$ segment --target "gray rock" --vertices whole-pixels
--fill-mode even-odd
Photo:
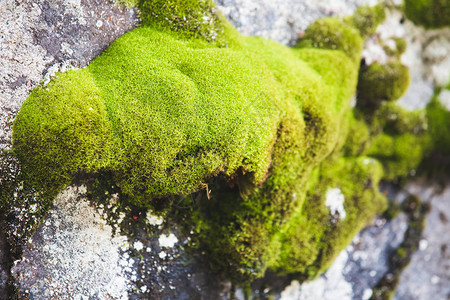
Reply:
[[[375,5],[378,1],[366,0],[305,0],[301,1],[295,0],[276,1],[270,0],[215,0],[218,7],[231,23],[244,35],[254,35],[268,38],[287,45],[294,45],[310,23],[319,18],[334,15],[350,15],[359,5]]]
[[[73,0],[37,1],[27,0],[22,1],[6,0],[0,2],[0,148],[9,147],[11,136],[11,124],[21,105],[35,85],[48,80],[52,74],[72,68],[82,68],[109,46],[111,42],[128,30],[132,29],[138,22],[135,10],[116,6],[113,1],[83,0]]]
[[[450,296],[450,221],[450,187],[449,185],[443,190],[439,187],[422,182],[411,183],[406,189],[410,192],[421,196],[423,200],[431,203],[431,210],[426,219],[426,225],[419,246],[419,250],[413,254],[410,264],[402,273],[398,287],[394,297],[395,300],[412,299],[425,299],[448,300]]]
[[[21,298],[42,299],[67,299],[71,297],[81,299],[128,299],[128,291],[131,287],[126,269],[133,265],[132,259],[126,256],[121,256],[121,247],[128,244],[126,237],[112,235],[112,228],[105,223],[96,211],[86,200],[79,197],[81,191],[74,187],[70,187],[61,193],[54,201],[53,206],[43,224],[36,232],[24,250],[23,259],[16,262],[11,271],[19,285]]]

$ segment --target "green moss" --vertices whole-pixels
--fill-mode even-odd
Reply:
[[[394,103],[390,102],[383,104],[376,112],[371,124],[371,130],[376,133],[383,132],[390,135],[400,135],[408,133],[419,135],[425,134],[427,132],[429,124],[429,119],[425,110],[421,110],[409,111]]]
[[[379,192],[378,183],[383,173],[381,165],[373,159],[366,157],[358,158],[342,158],[335,161],[327,161],[321,164],[317,183],[308,192],[308,200],[297,211],[293,218],[282,231],[279,238],[282,248],[278,257],[273,267],[281,273],[300,273],[303,277],[310,278],[315,276],[329,267],[330,263],[351,240],[357,232],[363,228],[373,217],[373,213],[381,213],[386,207],[385,197]],[[345,219],[333,216],[325,205],[327,191],[338,187],[345,197],[344,206],[346,213]]]
[[[357,29],[353,26],[335,18],[325,18],[314,21],[306,30],[302,40],[299,43],[298,47],[309,47],[326,49],[339,50],[343,51],[346,55],[356,63],[360,61],[360,55],[363,45],[363,41]]]
[[[383,65],[378,63],[374,63],[368,66],[363,66],[360,71],[357,90],[359,105],[375,105],[383,101],[393,101],[399,99],[404,94],[408,87],[410,82],[409,69],[399,62],[393,61]]]
[[[177,37],[194,38],[199,38],[207,41],[216,43],[220,46],[228,46],[236,37],[238,40],[238,33],[223,17],[216,8],[212,0],[187,0],[189,1],[172,0],[168,1],[164,0],[137,0],[141,15],[143,25],[150,26],[163,30],[175,33]]]
[[[343,153],[345,156],[354,157],[360,156],[365,154],[370,144],[371,136],[370,130],[365,121],[361,120],[361,116],[356,116],[352,115],[349,119],[349,125],[348,129],[347,138],[342,139],[345,141],[343,148]]]
[[[377,163],[364,157],[342,158],[343,148],[350,155],[359,156],[361,145],[350,145],[365,141],[367,130],[362,128],[359,136],[344,147],[346,135],[363,123],[352,118],[350,100],[356,88],[362,40],[356,28],[339,20],[328,18],[314,22],[306,33],[300,49],[292,49],[261,38],[240,36],[218,13],[210,1],[139,1],[143,25],[117,39],[105,52],[84,69],[60,74],[48,86],[36,88],[25,102],[13,125],[13,150],[22,164],[30,184],[51,197],[81,174],[89,174],[91,195],[101,195],[99,191],[106,183],[131,206],[154,209],[176,221],[191,237],[191,248],[204,252],[213,268],[240,282],[262,276],[268,267],[283,273],[296,272],[312,276],[325,269],[358,229],[385,205],[376,188],[381,172]],[[332,222],[323,201],[327,188],[339,186],[346,197],[347,218],[341,222]],[[288,245],[297,238],[305,249],[296,250]],[[286,258],[295,257],[296,263],[291,267]]]
[[[439,27],[450,26],[450,6],[447,0],[404,0],[404,10],[406,15],[410,20],[419,25],[429,28],[435,28]]]
[[[427,156],[432,147],[432,142],[428,133],[428,122],[424,111],[416,111],[410,112],[393,103],[386,103],[376,112],[371,124],[371,131],[377,135],[372,139],[370,147],[368,151],[368,155],[378,159],[383,163],[385,174],[384,178],[388,180],[407,176],[417,168],[425,156]]]
[[[429,130],[431,136],[434,144],[434,150],[438,152],[445,153],[450,153],[450,113],[440,102],[437,97],[438,92],[432,99],[428,105],[426,109],[430,127]]]
[[[383,5],[378,5],[373,7],[367,6],[361,6],[357,8],[354,14],[351,19],[351,21],[356,28],[360,31],[361,36],[365,39],[374,34],[379,24],[380,24],[384,21],[386,16]]]
[[[383,44],[383,49],[387,55],[395,59],[400,60],[401,55],[406,51],[407,45],[406,41],[402,38],[394,37],[394,38],[389,39],[395,43],[395,48],[393,49],[389,46],[387,44]]]

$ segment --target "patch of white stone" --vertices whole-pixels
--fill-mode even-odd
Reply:
[[[333,300],[337,299],[344,300],[351,300],[353,296],[353,292],[352,285],[345,278],[343,273],[344,267],[348,260],[348,252],[344,249],[340,254],[334,263],[326,273],[315,280],[301,284],[296,280],[292,281],[290,285],[282,292],[280,300],[314,300],[318,299],[327,300]]]
[[[445,108],[449,111],[450,111],[450,90],[446,89],[442,90],[444,91],[441,91],[438,97],[438,99]]]
[[[164,234],[159,237],[159,244],[161,247],[170,248],[174,247],[174,246],[178,241],[177,237],[172,233],[168,235],[164,235]]]
[[[326,194],[326,201],[325,205],[329,208],[331,214],[334,216],[338,215],[340,219],[344,219],[346,216],[346,212],[344,208],[344,206],[345,196],[344,196],[339,188],[333,188],[328,190]]]

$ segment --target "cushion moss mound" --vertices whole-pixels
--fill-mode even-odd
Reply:
[[[384,197],[379,194],[377,186],[382,172],[377,163],[358,156],[364,147],[343,144],[355,122],[349,101],[356,89],[360,56],[363,41],[358,30],[349,22],[329,18],[315,22],[308,31],[300,48],[292,49],[261,38],[241,36],[215,9],[210,1],[140,1],[143,25],[119,38],[85,69],[58,74],[49,85],[37,87],[25,102],[14,123],[13,132],[13,149],[30,181],[51,199],[78,174],[110,173],[123,193],[135,205],[157,209],[156,203],[165,203],[165,212],[172,210],[186,232],[193,232],[191,246],[206,252],[212,266],[235,280],[250,280],[263,275],[267,267],[282,273],[293,273],[311,276],[324,269],[359,229],[384,207]],[[345,198],[346,219],[336,218],[325,205],[324,194],[328,188],[340,188]],[[189,211],[177,212],[172,203],[181,199],[191,206]],[[207,183],[211,192],[211,199],[202,190]]]

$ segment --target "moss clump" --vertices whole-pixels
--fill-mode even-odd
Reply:
[[[427,115],[429,120],[429,131],[434,144],[433,149],[438,152],[445,153],[449,153],[450,149],[450,111],[447,110],[438,99],[437,95],[439,92],[432,98],[426,109]],[[450,85],[448,87],[450,90]]]
[[[394,58],[398,60],[400,60],[402,54],[406,51],[407,45],[406,41],[402,38],[395,37],[390,39],[389,40],[389,41],[393,41],[395,44],[395,48],[392,48],[386,44],[383,44],[383,49],[387,55]]]
[[[186,1],[172,0],[155,0],[151,1],[147,0],[137,0],[141,15],[143,25],[153,27],[162,30],[175,32],[178,37],[182,36],[189,39],[197,38],[216,43],[221,46],[225,46],[232,42],[232,35],[238,35],[234,28],[229,23],[225,21],[223,16],[217,10],[212,0],[190,0]]]
[[[371,130],[375,135],[372,140],[367,155],[382,161],[385,173],[384,179],[389,180],[407,176],[417,168],[422,160],[429,152],[432,146],[431,140],[427,130],[428,126],[425,111],[416,111],[410,112],[393,103],[386,103],[376,112],[371,124]]]
[[[299,49],[292,49],[264,39],[239,35],[217,12],[210,1],[139,1],[144,25],[118,38],[111,47],[84,69],[60,74],[46,87],[37,87],[24,104],[13,125],[13,149],[33,187],[52,197],[79,174],[93,174],[94,178],[104,178],[130,205],[157,210],[170,216],[191,234],[192,247],[205,252],[212,266],[238,282],[263,275],[268,267],[283,273],[306,273],[311,276],[324,269],[349,240],[351,235],[383,206],[384,198],[378,194],[376,186],[381,175],[376,163],[365,163],[366,158],[342,158],[343,139],[347,136],[351,114],[349,101],[355,90],[362,44],[360,33],[353,25],[331,18],[315,21],[307,31]],[[323,193],[337,184],[345,195],[348,215],[345,221],[331,220],[323,202]],[[296,239],[299,221],[306,230],[299,233],[302,246],[311,251],[305,262],[287,245]],[[91,195],[97,195],[104,181],[91,183]],[[296,257],[296,270],[279,256]],[[179,210],[179,203],[190,209]],[[349,150],[355,157],[359,151]]]
[[[339,50],[344,52],[350,59],[356,63],[360,60],[360,55],[363,45],[363,40],[360,35],[358,29],[338,19],[332,18],[325,18],[314,21],[306,30],[302,40],[300,41],[298,46],[303,48],[308,47],[326,49]]]
[[[440,174],[449,174],[450,166],[450,113],[439,100],[439,95],[441,91],[438,89],[426,108],[426,112],[429,123],[429,133],[432,145],[431,150],[426,160],[422,165],[424,171],[430,174],[434,174],[437,172]],[[450,85],[448,85],[446,89],[450,89]]]
[[[358,231],[362,229],[373,217],[373,213],[380,213],[386,208],[384,198],[379,192],[378,183],[383,173],[381,166],[376,160],[366,157],[342,158],[322,163],[317,171],[318,177],[316,183],[309,188],[307,197],[309,200],[298,209],[291,221],[281,232],[278,237],[279,241],[283,246],[273,268],[282,273],[292,273],[301,274],[303,278],[312,278],[329,267],[330,263],[351,240]],[[335,188],[339,189],[345,198],[344,205],[346,216],[335,217],[325,205],[328,191]]]
[[[357,90],[359,105],[375,105],[383,101],[393,101],[399,99],[404,94],[408,87],[410,82],[409,68],[396,61],[391,61],[384,65],[378,63],[374,63],[368,66],[363,66],[360,71]]]
[[[450,26],[450,6],[447,0],[405,0],[404,5],[404,10],[406,15],[410,20],[419,25],[429,28],[435,28],[447,26]]]
[[[383,5],[378,5],[373,7],[365,6],[361,6],[357,8],[353,16],[349,19],[353,24],[360,32],[361,36],[365,39],[374,34],[379,24],[380,24],[384,21],[386,16]]]
[[[353,115],[349,118],[348,131],[347,137],[343,146],[343,155],[350,157],[356,157],[360,156],[365,155],[370,144],[371,138],[371,133],[369,127],[359,114],[355,114],[357,115]]]

